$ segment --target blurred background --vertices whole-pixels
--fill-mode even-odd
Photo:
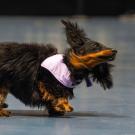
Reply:
[[[114,86],[112,90],[106,91],[96,84],[93,84],[93,87],[87,88],[84,82],[75,89],[75,99],[71,101],[74,107],[75,112],[79,113],[79,116],[72,116],[68,118],[59,119],[37,117],[20,117],[14,116],[10,118],[6,118],[0,119],[0,135],[16,135],[14,134],[24,135],[25,133],[30,135],[45,134],[47,130],[48,135],[71,135],[69,134],[76,135],[88,134],[97,135],[135,135],[135,97],[134,99],[135,91],[135,20],[135,0],[50,0],[26,1],[2,0],[0,6],[0,42],[11,41],[15,42],[42,43],[51,43],[57,47],[60,53],[64,52],[65,48],[69,47],[67,43],[63,28],[63,26],[60,21],[62,19],[69,19],[74,22],[78,23],[80,27],[84,29],[88,36],[92,39],[118,50],[118,54],[115,61],[113,63],[115,67],[112,73],[114,81]],[[30,109],[18,101],[13,96],[9,95],[7,101],[9,105],[9,109],[25,110]],[[34,110],[38,108],[30,108]]]
[[[118,15],[128,13],[133,13],[135,8],[135,1],[133,0],[45,0],[31,1],[25,0],[21,1],[17,1],[11,0],[13,1],[7,0],[3,0],[2,2],[1,0],[0,10],[0,14],[3,15],[43,15],[41,16],[48,15],[52,15],[50,16],[59,15],[64,15],[62,16],[69,15],[87,15],[91,16],[107,15]]]

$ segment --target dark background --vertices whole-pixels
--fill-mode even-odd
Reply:
[[[118,15],[123,14],[134,13],[135,9],[135,0],[39,0],[31,1],[27,0],[19,1],[21,0],[16,1],[10,0],[4,0],[0,2],[0,15],[41,15],[39,16],[46,15],[81,15],[88,15],[93,16],[98,15]]]

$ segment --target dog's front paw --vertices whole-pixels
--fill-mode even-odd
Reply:
[[[50,101],[50,105],[49,102],[46,106],[48,110],[49,116],[53,117],[62,116],[66,113],[68,112],[72,112],[73,110],[73,108],[68,101],[68,99],[64,97],[65,98],[60,98],[54,99],[51,103]]]
[[[2,109],[0,109],[0,117],[9,117],[11,113],[10,111]]]

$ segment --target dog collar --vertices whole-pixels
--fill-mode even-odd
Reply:
[[[72,81],[70,77],[70,73],[71,74],[65,63],[63,61],[63,54],[58,54],[51,56],[45,59],[41,64],[41,66],[45,68],[50,71],[55,78],[61,83],[65,86],[69,88],[74,88],[73,82]]]

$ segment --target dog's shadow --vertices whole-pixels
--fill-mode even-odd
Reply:
[[[89,112],[74,112],[67,114],[67,116],[71,117],[69,116],[74,117],[102,117],[115,118],[124,118],[129,116],[122,115],[111,113],[97,112],[92,111],[94,112],[90,111],[87,111]]]
[[[117,114],[111,113],[93,112],[95,111],[91,112],[93,111],[83,112],[79,112],[81,111],[77,112],[68,113],[63,116],[57,116],[57,118],[69,118],[84,117],[99,117],[114,118],[125,118],[130,116],[128,116]],[[24,116],[39,117],[49,117],[47,112],[46,111],[34,110],[9,110],[12,112],[12,116]]]

